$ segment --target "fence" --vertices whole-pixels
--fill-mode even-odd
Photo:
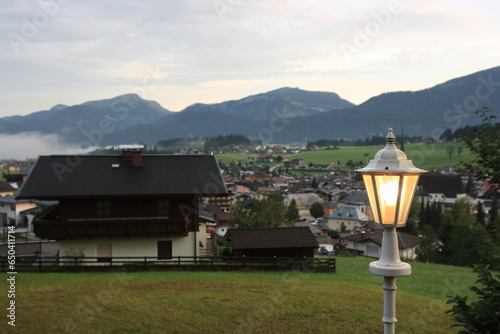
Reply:
[[[160,270],[199,270],[216,271],[245,270],[293,270],[327,272],[336,272],[336,258],[326,259],[287,257],[194,257],[179,256],[164,260],[160,260],[155,257],[116,257],[108,258],[86,257],[60,257],[34,256],[32,257],[17,257],[15,266],[16,272],[31,271],[45,272],[64,271],[107,271],[111,269],[121,269],[129,271]],[[0,256],[1,268],[3,272],[7,271],[8,265],[7,256]]]
[[[15,245],[16,253],[17,255],[36,254],[41,254],[42,246],[42,242],[40,241],[29,241],[25,242],[21,242],[23,243],[16,242]],[[0,244],[0,256],[7,256],[9,247],[9,243],[2,243],[4,244]]]
[[[41,240],[32,232],[26,231],[19,231],[19,228],[16,228],[16,232],[14,234],[16,243],[35,241]],[[9,227],[5,226],[4,227],[0,227],[0,242],[4,242],[5,243],[9,241],[9,236],[8,238],[9,233],[7,229]]]

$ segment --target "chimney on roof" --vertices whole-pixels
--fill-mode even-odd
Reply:
[[[131,160],[132,164],[132,167],[136,167],[137,168],[142,166],[142,151],[143,145],[136,145],[134,146],[122,147],[122,158],[126,159],[127,160]]]

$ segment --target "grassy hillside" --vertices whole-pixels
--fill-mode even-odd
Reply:
[[[188,272],[96,273],[18,274],[16,285],[16,332],[23,333],[255,333],[382,333],[383,278],[368,274],[369,259],[338,258],[338,273],[264,272]],[[397,279],[398,293],[397,299],[398,320],[397,333],[457,333],[458,329],[450,329],[451,317],[444,312],[451,307],[445,303],[448,295],[469,294],[468,287],[477,279],[470,269],[432,264],[412,263],[413,275]],[[7,293],[0,296],[0,305],[7,305]],[[4,332],[7,327],[6,321],[1,321],[0,332]]]
[[[449,165],[458,165],[460,160],[468,161],[472,158],[469,149],[463,148],[463,151],[459,156],[456,150],[450,159],[447,150],[448,146],[457,148],[461,145],[452,143],[444,144],[428,144],[419,143],[417,144],[409,144],[405,145],[405,151],[409,159],[413,160],[414,164],[420,168],[427,169],[433,167],[443,167]],[[350,160],[355,162],[366,161],[373,158],[376,152],[383,148],[383,146],[347,146],[332,150],[308,151],[295,155],[282,155],[290,160],[296,158],[304,159],[305,163],[329,164],[339,162],[343,167]],[[243,163],[248,162],[248,156],[257,156],[254,154],[217,154],[217,159],[224,162],[239,161]],[[364,156],[368,153],[368,157]]]

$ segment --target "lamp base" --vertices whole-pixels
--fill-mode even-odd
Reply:
[[[407,263],[401,262],[396,264],[388,265],[381,265],[378,261],[374,261],[369,264],[369,272],[374,275],[388,277],[402,277],[411,275],[411,265]]]

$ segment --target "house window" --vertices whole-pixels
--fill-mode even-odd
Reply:
[[[166,241],[158,241],[157,244],[157,258],[158,260],[165,259],[171,259],[172,257],[172,241],[168,240]]]
[[[163,217],[169,217],[170,215],[170,201],[168,200],[159,200],[158,203],[158,216]]]
[[[96,247],[97,262],[111,262],[112,260],[112,245],[110,244],[97,244]]]
[[[10,207],[11,211],[16,211],[16,206],[15,205],[11,205]]]
[[[97,204],[97,213],[98,217],[110,217],[110,202],[108,201],[98,201]]]

